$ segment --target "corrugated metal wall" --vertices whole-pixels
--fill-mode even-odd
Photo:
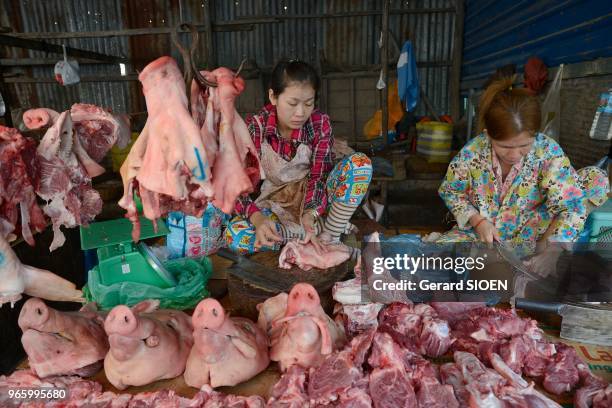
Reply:
[[[10,24],[16,31],[35,32],[88,31],[151,27],[172,27],[181,19],[203,25],[205,11],[211,1],[213,24],[257,17],[280,17],[280,22],[254,25],[253,31],[215,32],[213,38],[218,65],[236,67],[245,55],[254,60],[260,68],[270,69],[280,57],[294,57],[319,65],[319,56],[323,51],[328,62],[343,66],[359,65],[366,66],[379,63],[379,50],[377,44],[381,23],[381,15],[375,15],[335,18],[314,17],[332,13],[378,11],[382,9],[382,0],[281,0],[181,0],[53,0],[45,1],[23,0],[0,0]],[[419,9],[417,14],[391,14],[389,25],[392,35],[400,45],[407,39],[414,41],[422,84],[439,113],[448,112],[448,85],[454,26],[454,0],[391,0],[391,10]],[[126,82],[87,82],[71,87],[62,87],[54,83],[13,85],[23,108],[35,104],[63,110],[78,100],[110,107],[119,112],[142,111],[142,98],[137,93],[137,85]],[[169,34],[144,36],[92,38],[48,41],[113,55],[129,57],[135,69],[140,69],[149,61],[163,54],[179,55],[171,43]],[[83,65],[81,72],[82,76],[102,75],[118,75],[118,65]],[[21,70],[27,76],[50,78],[52,74],[52,65]],[[56,54],[46,55],[40,52],[10,49],[7,55],[23,57],[61,57]],[[437,12],[423,13],[423,8],[435,8]],[[396,57],[397,53],[392,42],[390,55]],[[306,15],[312,18],[289,18]]]
[[[571,63],[612,56],[612,2],[597,0],[541,0],[537,1],[525,0],[467,0],[464,33],[464,44],[462,64],[462,77],[463,89],[469,83],[481,83],[498,67],[512,63],[521,71],[528,58],[535,55],[541,58],[549,66],[557,66],[562,63]]]

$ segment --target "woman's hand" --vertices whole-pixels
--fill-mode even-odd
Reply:
[[[316,219],[313,213],[307,212],[302,215],[301,222],[304,229],[305,233],[304,239],[299,242],[305,244],[311,242],[317,251],[322,252],[327,252],[327,248],[317,236],[315,227]]]
[[[542,277],[546,277],[555,271],[556,269],[557,262],[563,250],[555,245],[549,245],[544,249],[537,253],[527,260],[523,262],[527,268],[534,273]]]
[[[256,237],[254,245],[255,249],[257,249],[263,246],[274,246],[275,243],[282,241],[282,237],[278,233],[276,229],[276,223],[267,217],[259,211],[252,214],[250,218],[251,223],[255,226],[255,231]]]
[[[483,218],[476,223],[475,224],[474,229],[480,240],[480,241],[491,245],[494,241],[499,242],[500,240],[499,234],[495,226],[489,221]]]

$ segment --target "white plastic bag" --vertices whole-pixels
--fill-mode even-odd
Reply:
[[[562,80],[564,68],[564,64],[561,64],[551,85],[542,106],[542,119],[543,133],[557,141],[559,141],[560,129],[560,114],[561,110],[560,103],[560,93],[562,84]]]
[[[64,60],[57,62],[54,68],[55,79],[62,85],[71,85],[80,82],[79,67],[78,61],[74,60],[68,60],[65,46],[63,46],[64,56]]]

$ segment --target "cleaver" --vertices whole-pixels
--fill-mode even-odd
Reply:
[[[515,301],[515,307],[518,309],[548,313],[559,314],[562,318],[560,337],[569,340],[584,343],[608,346],[612,346],[612,303],[586,302],[563,302],[565,303],[535,301],[518,297]]]

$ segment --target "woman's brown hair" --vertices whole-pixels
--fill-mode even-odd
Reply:
[[[513,88],[514,77],[505,77],[492,82],[481,95],[479,103],[479,131],[486,129],[489,136],[495,140],[508,140],[525,131],[534,134],[540,130],[541,120],[541,109],[539,99],[526,88]]]

